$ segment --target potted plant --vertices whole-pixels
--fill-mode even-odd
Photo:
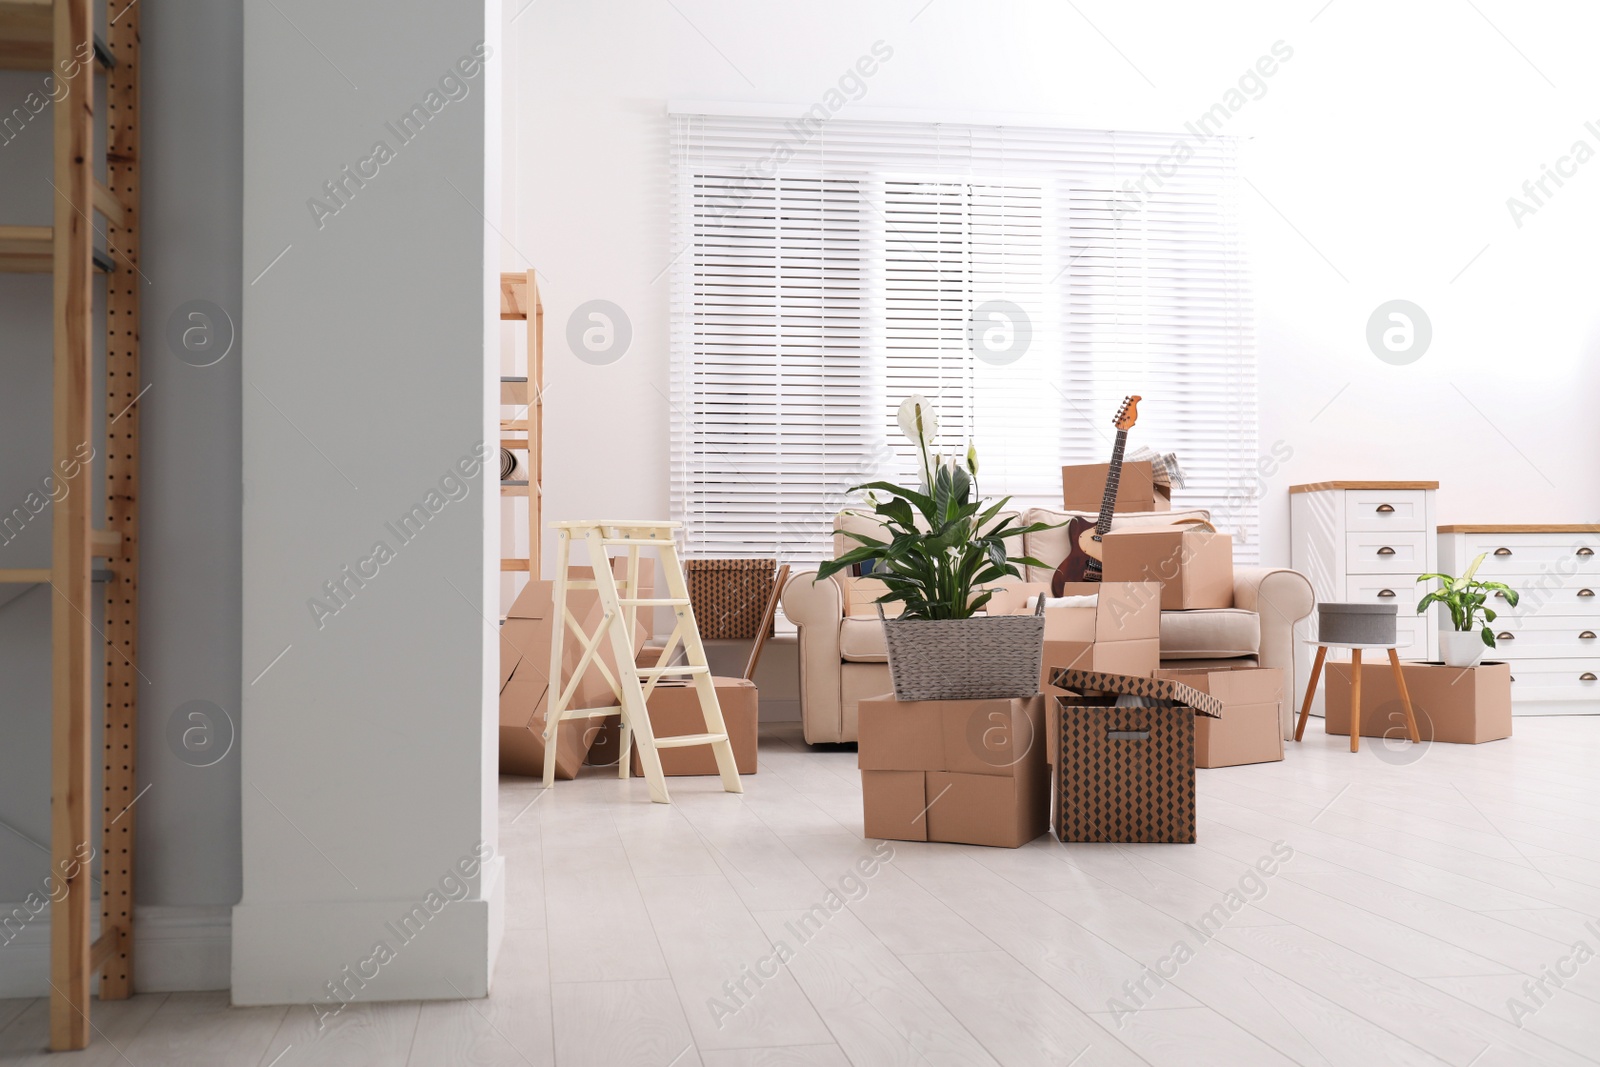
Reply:
[[[1005,577],[1021,577],[1017,564],[1045,567],[1038,559],[1006,556],[1005,540],[1054,528],[1055,524],[1022,524],[1013,516],[999,517],[1010,497],[987,504],[977,496],[977,454],[970,446],[963,461],[936,456],[929,449],[938,421],[922,397],[913,395],[901,407],[901,426],[918,446],[922,484],[917,490],[878,480],[854,488],[867,491],[874,515],[883,524],[883,539],[847,531],[861,545],[819,567],[818,581],[861,562],[873,564],[871,574],[887,587],[878,603],[899,603],[899,617],[884,619],[889,664],[897,697],[903,700],[968,699],[1027,696],[1037,693],[1043,638],[1043,615],[989,616],[981,614],[993,593],[981,587]]]
[[[1446,666],[1471,667],[1479,662],[1486,648],[1496,647],[1495,635],[1490,625],[1497,617],[1496,612],[1485,605],[1489,596],[1501,592],[1509,606],[1515,607],[1519,600],[1519,594],[1504,583],[1477,580],[1474,576],[1488,554],[1482,552],[1459,578],[1437,573],[1421,575],[1418,582],[1436,579],[1441,583],[1439,588],[1427,593],[1417,605],[1418,614],[1437,602],[1444,604],[1450,613],[1452,629],[1440,629],[1441,651]],[[1480,630],[1475,619],[1481,611],[1484,621]]]

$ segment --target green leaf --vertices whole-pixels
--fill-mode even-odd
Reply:
[[[843,536],[852,538],[864,545],[878,547],[882,547],[888,544],[888,543],[854,531],[840,529],[835,532]]]
[[[1486,558],[1488,553],[1484,552],[1479,554],[1467,570],[1461,577],[1462,582],[1470,582],[1481,564]]]
[[[851,492],[866,490],[879,490],[904,499],[917,508],[929,521],[933,521],[934,503],[930,496],[884,481],[875,481],[852,487]]]
[[[1481,630],[1481,635],[1486,645],[1491,648],[1497,647],[1494,633],[1490,627],[1486,626]]]
[[[878,505],[877,510],[878,514],[898,523],[908,530],[913,530],[915,526],[915,519],[910,502],[902,498],[895,498]]]

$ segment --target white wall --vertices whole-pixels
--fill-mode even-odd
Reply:
[[[1442,522],[1600,520],[1600,433],[1591,412],[1600,382],[1600,314],[1592,298],[1600,273],[1588,241],[1600,212],[1600,160],[1590,164],[1519,230],[1511,223],[1504,200],[1581,135],[1600,150],[1600,133],[1583,130],[1600,76],[1584,50],[1600,27],[1600,12],[1575,0],[1540,7],[1435,0],[1395,6],[1370,0],[1062,5],[1054,0],[924,0],[868,5],[841,0],[763,6],[719,0],[584,2],[540,0],[511,23],[518,116],[509,162],[518,213],[511,266],[539,268],[547,307],[547,518],[668,513],[668,225],[666,101],[674,99],[780,103],[804,110],[879,38],[895,49],[856,106],[1061,116],[1095,126],[1177,129],[1212,106],[1279,39],[1295,51],[1227,126],[1248,136],[1245,203],[1256,265],[1263,453],[1281,441],[1294,455],[1262,484],[1263,562],[1288,562],[1288,485],[1327,478],[1437,478]],[[600,368],[577,361],[564,341],[567,318],[578,304],[596,298],[617,302],[633,320],[633,345],[622,361]],[[1418,302],[1433,319],[1432,349],[1411,366],[1385,365],[1366,347],[1366,320],[1378,304],[1398,297]],[[586,458],[562,460],[562,441],[582,441]]]
[[[395,8],[372,0],[328,5],[309,0],[247,0],[245,30],[244,391],[243,896],[234,913],[233,997],[236,1003],[320,1002],[348,966],[364,983],[346,990],[359,1001],[485,994],[502,925],[502,863],[472,864],[473,850],[496,841],[497,467],[458,478],[457,465],[494,439],[489,412],[498,390],[499,54],[499,5],[459,0]],[[311,202],[348,165],[364,178],[331,216]],[[461,863],[472,869],[463,898],[434,909],[428,894],[451,895]],[[413,941],[394,929],[418,905],[432,912]],[[418,104],[432,113],[409,138],[392,129]],[[364,576],[335,601],[323,583],[346,580],[346,566]],[[418,532],[396,529],[419,504]],[[470,72],[485,43],[491,55],[484,69]],[[386,163],[372,146],[381,139],[393,153]]]

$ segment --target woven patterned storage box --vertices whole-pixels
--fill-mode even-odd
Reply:
[[[1057,670],[1051,677],[1054,685],[1076,691],[1058,698],[1054,714],[1060,717],[1057,760],[1056,834],[1063,842],[1192,843],[1196,840],[1194,742],[1195,714],[1221,717],[1220,701],[1177,682],[1075,670]],[[1149,698],[1151,706],[1115,707],[1118,693]]]
[[[757,636],[767,605],[773,594],[777,560],[767,559],[687,559],[684,563],[689,595],[700,635],[705,640],[752,639]]]

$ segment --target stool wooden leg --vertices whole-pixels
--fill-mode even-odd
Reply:
[[[1353,754],[1359,751],[1361,696],[1361,649],[1352,649],[1351,673],[1350,750]]]
[[[1319,680],[1320,676],[1328,650],[1326,646],[1319,646],[1315,655],[1314,662],[1294,736],[1294,740],[1299,743],[1302,739],[1307,723],[1315,689]]]
[[[1404,711],[1409,738],[1414,743],[1420,742],[1420,735],[1396,648],[1391,648],[1387,652]]]

